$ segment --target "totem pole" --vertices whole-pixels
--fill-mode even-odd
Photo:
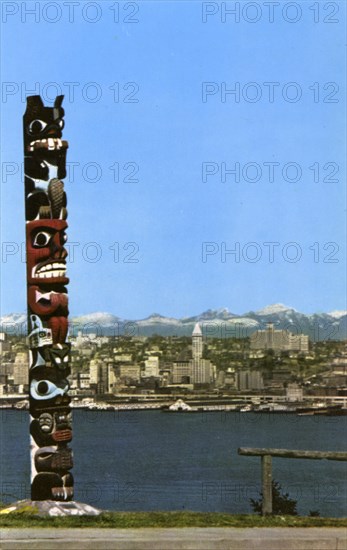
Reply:
[[[68,325],[68,305],[66,267],[67,252],[65,248],[67,223],[66,197],[62,180],[66,175],[66,154],[69,143],[61,139],[64,122],[63,95],[56,98],[53,108],[45,107],[39,95],[27,97],[27,107],[23,118],[24,128],[25,213],[26,219],[28,334],[30,352],[29,371],[29,392],[31,455],[31,500],[69,501],[73,499],[72,452],[68,445],[72,438],[69,387],[67,377],[70,373],[70,345],[67,341]]]

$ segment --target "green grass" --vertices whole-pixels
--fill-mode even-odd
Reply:
[[[256,515],[235,515],[220,513],[174,512],[105,512],[98,516],[40,517],[27,510],[8,514],[0,514],[0,526],[17,528],[40,527],[73,528],[144,528],[148,527],[167,528],[198,527],[235,527],[239,528],[254,527],[347,527],[347,518],[330,518],[287,516],[275,516],[263,517]]]

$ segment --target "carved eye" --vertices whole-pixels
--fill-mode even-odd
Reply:
[[[41,231],[36,234],[36,235],[33,242],[33,246],[39,247],[43,247],[47,246],[51,238],[51,234],[47,232],[43,231]]]
[[[48,380],[42,380],[38,381],[34,379],[31,384],[30,392],[33,398],[39,400],[50,399],[58,395],[62,395],[68,391],[68,382],[62,380],[61,387],[57,386],[52,382]],[[64,381],[66,383],[66,385],[64,385]]]
[[[64,128],[64,121],[63,119],[59,119],[58,118],[57,123],[61,130],[62,129]]]
[[[31,134],[35,134],[39,133],[43,131],[47,125],[47,123],[39,119],[35,119],[29,124],[28,128],[28,132]]]
[[[62,363],[61,362],[61,361],[60,357],[56,356],[58,357],[55,357],[55,362],[58,364]]]

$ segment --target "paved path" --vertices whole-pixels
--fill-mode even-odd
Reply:
[[[347,550],[347,530],[343,528],[197,528],[165,529],[160,528],[132,529],[96,529],[92,528],[74,529],[33,528],[31,529],[2,529],[1,534],[0,549],[6,550],[112,550],[254,550]]]

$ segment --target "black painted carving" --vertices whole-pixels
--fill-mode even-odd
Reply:
[[[23,120],[25,187],[28,314],[28,336],[30,349],[29,402],[31,419],[30,430],[32,441],[32,500],[71,500],[73,496],[73,478],[69,470],[73,467],[72,452],[68,445],[72,438],[69,387],[67,378],[70,373],[70,345],[67,341],[68,325],[68,296],[66,286],[69,281],[66,275],[66,262],[67,252],[64,246],[67,238],[67,202],[63,179],[66,175],[66,156],[68,144],[62,137],[64,122],[63,96],[57,96],[53,107],[46,107],[40,96],[27,97],[27,105]]]

